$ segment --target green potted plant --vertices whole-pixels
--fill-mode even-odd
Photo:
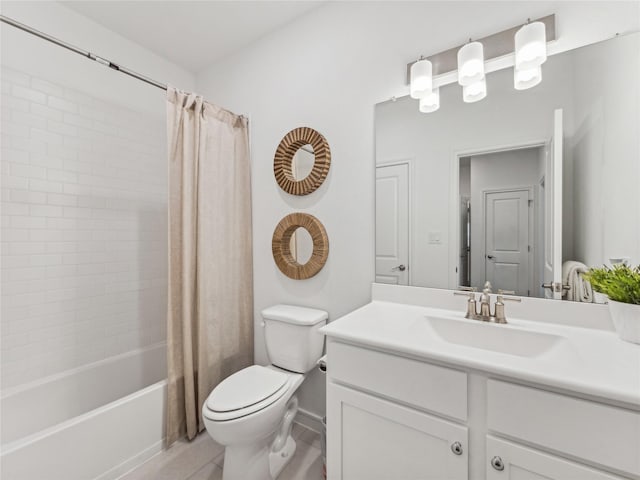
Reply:
[[[610,314],[617,332],[621,339],[635,343],[640,344],[640,265],[634,268],[624,265],[616,265],[611,268],[606,267],[590,269],[585,277],[591,284],[594,290],[607,296]]]

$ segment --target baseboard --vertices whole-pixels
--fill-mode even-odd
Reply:
[[[304,409],[299,408],[295,419],[295,423],[297,423],[305,427],[318,433],[322,430],[322,417],[319,415],[308,411]]]
[[[146,462],[156,455],[164,451],[165,440],[163,439],[135,455],[124,462],[112,468],[106,472],[98,476],[93,480],[114,480],[119,478]]]

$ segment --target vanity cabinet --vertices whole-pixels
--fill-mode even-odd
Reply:
[[[462,480],[468,479],[467,428],[384,399],[335,384],[329,384],[327,394],[331,410],[328,414],[332,427],[329,442],[331,462],[327,477],[334,480],[365,480],[416,479]]]
[[[640,412],[520,384],[477,371],[451,367],[329,338],[327,346],[327,388],[328,478],[332,480],[467,480],[589,480],[640,479]]]

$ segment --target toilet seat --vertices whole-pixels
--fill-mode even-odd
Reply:
[[[274,403],[285,394],[289,386],[289,377],[286,373],[262,366],[254,365],[233,374],[218,385],[209,396],[203,410],[203,415],[212,421],[223,421],[236,419],[259,411]]]

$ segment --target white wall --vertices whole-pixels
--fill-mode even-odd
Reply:
[[[481,291],[486,280],[485,269],[485,261],[483,247],[483,238],[485,217],[483,192],[487,190],[520,187],[533,187],[534,191],[540,180],[540,161],[539,148],[531,148],[476,156],[472,156],[470,164],[471,214],[471,230],[472,234],[471,251],[471,285]]]
[[[576,259],[588,265],[601,265],[613,257],[629,257],[633,265],[640,263],[640,156],[640,85],[637,80],[640,76],[640,33],[610,41],[591,48],[588,56],[581,50],[573,57],[576,73],[574,90],[575,98],[575,134],[573,140],[575,164],[574,186],[575,198],[575,245]]]
[[[2,25],[2,315],[2,388],[12,387],[166,339],[167,171],[164,93],[6,25]],[[162,80],[173,80],[190,89],[194,76],[55,3],[3,3],[3,14]]]
[[[145,111],[165,116],[164,91],[134,79],[3,23],[0,28],[2,42],[1,53],[1,64],[92,95],[103,100],[124,105],[133,110]],[[122,65],[158,81],[171,84],[183,90],[193,90],[196,76],[182,68],[56,2],[48,1],[2,1],[0,5],[0,12],[4,15],[80,48]]]
[[[559,39],[554,48],[564,50],[612,36],[615,32],[637,29],[640,23],[637,2],[551,2],[512,2],[506,7],[504,2],[334,2],[323,6],[255,44],[220,62],[198,75],[196,88],[210,100],[238,112],[251,115],[253,183],[255,311],[256,321],[256,359],[267,363],[259,321],[259,310],[271,304],[285,302],[327,309],[333,320],[370,300],[369,288],[374,275],[374,104],[405,92],[406,64],[422,54],[430,54],[461,44],[471,36],[480,37],[549,13],[557,13]],[[317,129],[328,138],[332,153],[332,167],[325,184],[310,196],[299,198],[281,192],[273,178],[272,159],[279,141],[289,130],[304,125]],[[282,277],[271,257],[270,244],[274,227],[282,217],[292,211],[306,211],[316,216],[325,224],[330,240],[330,253],[327,265],[316,277],[301,282]],[[324,411],[324,378],[314,373],[300,392],[302,407],[319,414]],[[437,169],[433,175],[443,175],[443,169]]]

